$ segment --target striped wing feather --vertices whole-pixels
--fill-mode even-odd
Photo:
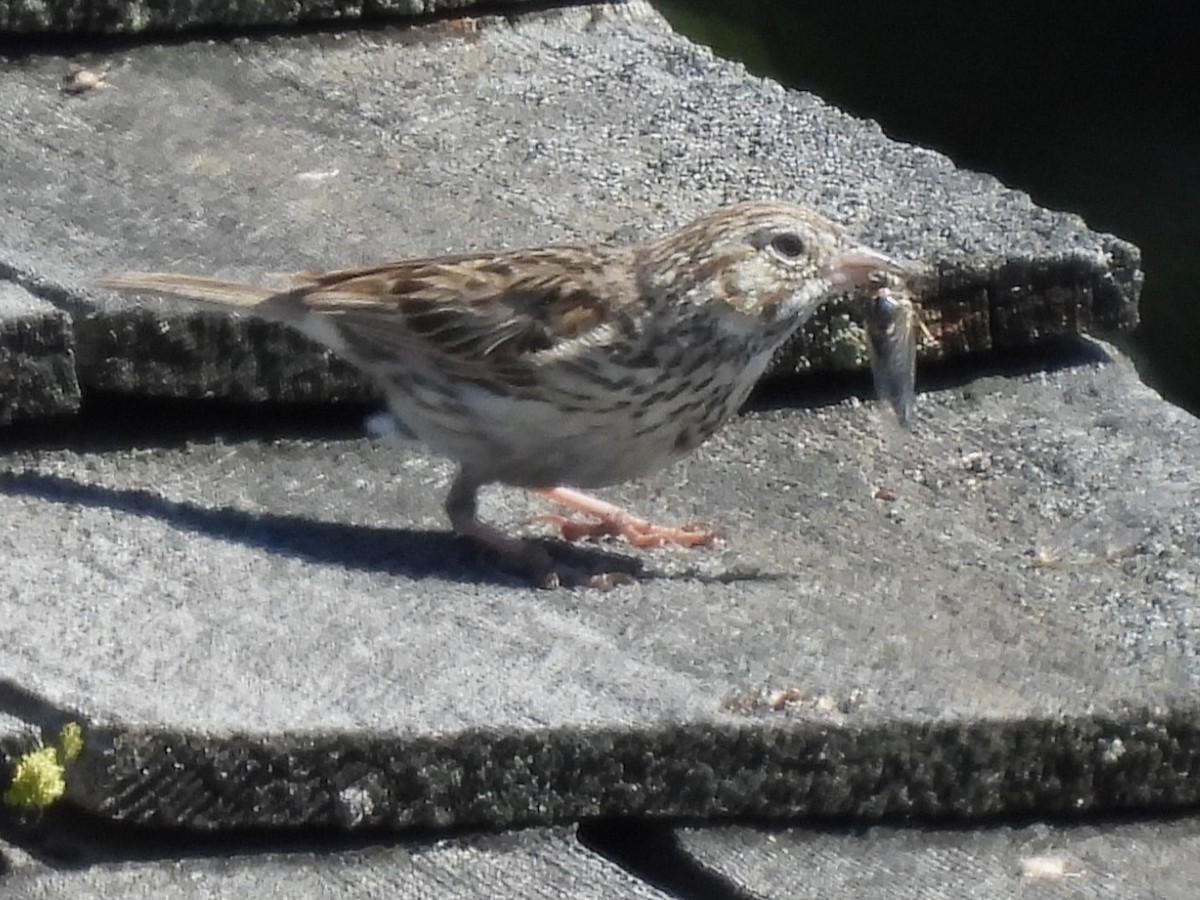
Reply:
[[[121,290],[138,290],[189,297],[219,306],[232,306],[292,324],[321,340],[322,329],[306,327],[309,312],[320,313],[335,326],[349,356],[362,365],[390,362],[415,353],[434,365],[466,377],[490,378],[527,369],[530,356],[581,340],[615,320],[636,301],[637,292],[630,248],[564,247],[481,255],[466,254],[294,276],[295,288],[276,293],[248,286],[185,275],[129,273],[105,280],[104,285]]]

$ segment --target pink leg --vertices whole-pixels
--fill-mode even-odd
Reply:
[[[673,544],[690,547],[710,544],[718,536],[715,529],[696,526],[670,527],[658,526],[615,505],[574,489],[558,487],[538,490],[539,494],[561,505],[599,520],[589,523],[575,521],[563,516],[548,514],[536,516],[536,520],[549,522],[560,529],[563,538],[570,541],[611,535],[622,537],[632,545],[639,548],[656,547]]]

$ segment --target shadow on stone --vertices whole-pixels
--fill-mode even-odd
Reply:
[[[740,900],[749,896],[730,879],[701,865],[679,843],[677,822],[650,823],[634,819],[596,819],[582,823],[578,830],[579,840],[585,847],[607,858],[635,876],[675,896],[686,897],[704,897],[713,900]]]
[[[227,507],[213,509],[167,499],[147,490],[115,488],[85,484],[54,475],[10,472],[0,474],[0,492],[34,497],[50,502],[111,509],[125,514],[158,519],[180,530],[254,547],[277,555],[412,578],[438,577],[464,583],[495,581],[514,584],[513,580],[485,564],[469,544],[448,533],[323,522],[296,516],[268,514],[253,514]],[[584,571],[639,571],[640,560],[547,540],[544,544],[554,557]]]
[[[364,436],[364,420],[378,408],[356,404],[333,404],[243,403],[220,400],[166,399],[88,391],[78,415],[22,423],[3,429],[3,446],[7,449],[69,449],[81,452],[100,452],[134,447],[151,448],[179,447],[191,440],[205,440],[217,435],[228,441],[278,439],[351,439]]]

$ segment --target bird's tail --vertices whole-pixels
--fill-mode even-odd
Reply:
[[[169,273],[126,272],[104,278],[99,283],[102,287],[123,292],[148,293],[180,297],[219,307],[248,308],[257,307],[280,292],[273,289],[197,276]]]

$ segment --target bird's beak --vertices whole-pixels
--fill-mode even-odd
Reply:
[[[858,245],[843,249],[835,259],[832,268],[834,287],[866,287],[870,282],[871,276],[877,273],[884,273],[904,276],[912,274],[909,268],[893,258],[869,247]]]

